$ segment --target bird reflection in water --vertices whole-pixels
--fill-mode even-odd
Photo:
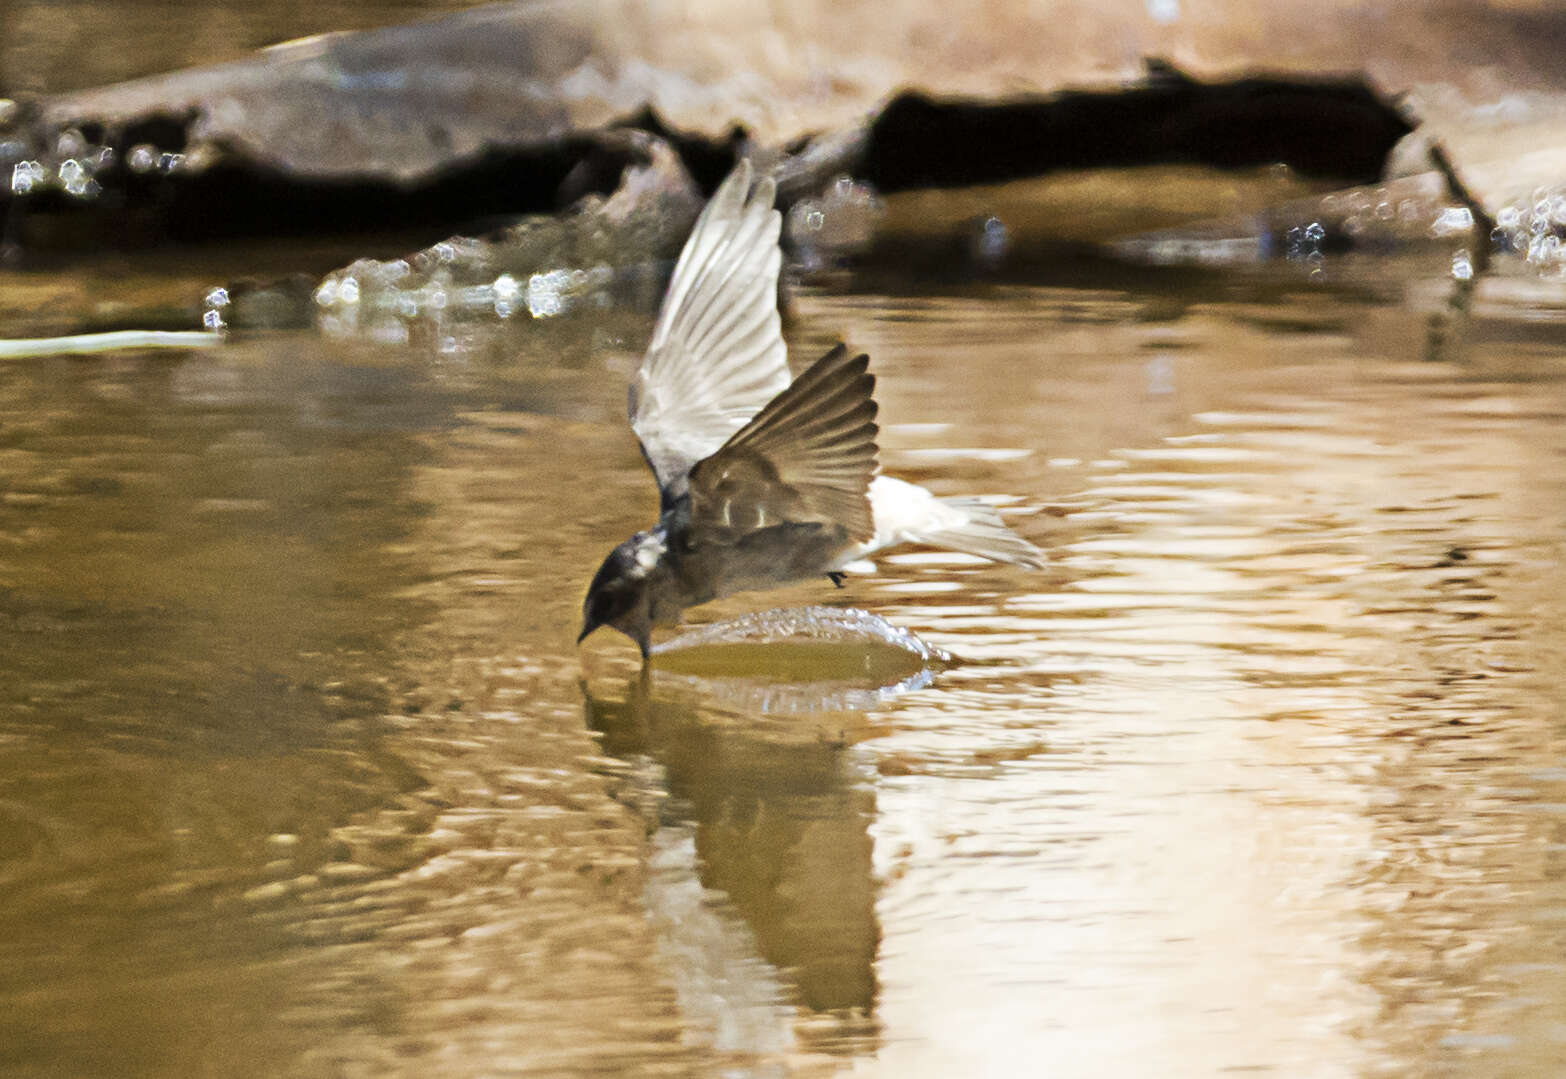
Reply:
[[[631,765],[624,798],[647,816],[655,850],[666,850],[688,834],[694,856],[687,862],[702,887],[727,899],[718,909],[734,917],[776,979],[781,1004],[829,1021],[808,1024],[815,1049],[862,1052],[873,1037],[877,989],[875,966],[880,935],[870,826],[876,812],[876,791],[852,746],[872,733],[864,708],[933,677],[934,664],[888,648],[851,640],[833,645],[795,641],[767,643],[765,665],[747,654],[763,645],[704,645],[671,649],[658,666],[617,684],[608,676],[583,685],[587,725],[602,736],[604,752]],[[738,994],[757,981],[753,972],[746,976],[726,975],[717,983]],[[838,669],[822,671],[821,649],[836,648]],[[690,961],[688,949],[674,948],[677,963]]]

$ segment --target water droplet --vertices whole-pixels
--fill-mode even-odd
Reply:
[[[132,171],[138,173],[146,173],[157,167],[159,159],[157,149],[149,144],[138,144],[131,149],[127,155],[126,160],[127,167]]]
[[[1295,226],[1288,231],[1285,238],[1285,257],[1292,261],[1304,261],[1321,262],[1322,256],[1321,245],[1326,236],[1326,229],[1320,222],[1314,221],[1305,226]]]
[[[67,194],[79,198],[93,197],[101,190],[86,167],[75,158],[69,158],[58,166],[57,173],[62,187]]]
[[[562,271],[555,270],[531,275],[528,281],[526,293],[529,312],[535,318],[554,317],[564,310],[564,302],[561,294],[564,284]]]
[[[1535,265],[1548,267],[1558,264],[1561,260],[1561,239],[1554,235],[1544,235],[1536,237],[1530,244],[1528,251],[1528,261]]]
[[[521,286],[511,274],[504,273],[495,279],[493,287],[497,302],[513,302],[520,297],[522,290]]]
[[[991,213],[979,222],[973,241],[973,254],[976,260],[986,265],[993,266],[1001,262],[1010,250],[1011,243],[1009,231],[1004,221]]]
[[[1474,226],[1474,220],[1471,210],[1465,206],[1446,207],[1430,227],[1429,234],[1436,238],[1471,232]]]
[[[46,180],[47,172],[41,163],[35,160],[20,161],[13,167],[10,185],[13,194],[26,195]]]
[[[798,257],[808,265],[822,265],[838,257],[864,250],[873,240],[876,227],[885,210],[874,189],[844,174],[832,181],[819,198],[801,199],[789,210],[786,227],[788,235],[798,249]]]
[[[78,130],[73,127],[60,133],[55,140],[55,155],[64,158],[71,158],[79,156],[85,152],[88,145],[86,140]]]

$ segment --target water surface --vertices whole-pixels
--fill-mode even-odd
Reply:
[[[887,558],[879,576],[734,598],[694,613],[705,624],[776,606],[863,608],[958,658],[957,664],[852,663],[797,647],[777,662],[678,659],[641,680],[632,646],[600,633],[580,655],[573,644],[585,582],[610,545],[654,518],[657,498],[623,419],[624,381],[651,312],[601,311],[389,347],[300,333],[249,336],[202,355],[9,362],[0,375],[0,1075],[683,1074],[938,1076],[1547,1075],[1566,1051],[1566,770],[1561,766],[1562,538],[1566,533],[1566,294],[1555,284],[1498,276],[1479,283],[1470,319],[1452,316],[1444,264],[1337,261],[1216,273],[1083,271],[1040,283],[839,280],[800,292],[791,332],[796,367],[842,336],[874,358],[887,470],[945,492],[1009,494],[1015,526],[1051,555],[1037,574],[921,551]]]

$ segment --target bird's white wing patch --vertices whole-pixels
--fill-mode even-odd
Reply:
[[[780,216],[773,206],[775,183],[764,177],[750,192],[751,170],[743,161],[720,187],[698,219],[675,268],[649,347],[631,386],[630,420],[662,489],[682,493],[690,467],[719,448],[791,382],[777,307]]]

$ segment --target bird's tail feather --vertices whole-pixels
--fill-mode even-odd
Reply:
[[[921,544],[955,550],[994,561],[1010,563],[1033,569],[1043,568],[1047,562],[1044,552],[1012,531],[1004,522],[995,506],[978,499],[956,497],[938,499],[942,505],[957,511],[966,518],[965,522],[934,530],[922,530],[910,538]]]

